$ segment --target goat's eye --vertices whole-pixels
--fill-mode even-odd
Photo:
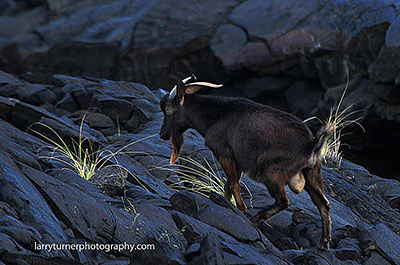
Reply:
[[[164,110],[166,110],[166,114],[168,115],[172,115],[173,113],[173,109],[169,107],[165,107],[167,108]]]

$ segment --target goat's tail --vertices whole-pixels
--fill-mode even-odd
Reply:
[[[317,133],[313,142],[312,151],[309,164],[314,167],[315,163],[321,159],[323,149],[325,144],[329,138],[330,137],[331,137],[334,132],[335,128],[335,126],[330,123],[328,123],[323,126],[320,129]]]

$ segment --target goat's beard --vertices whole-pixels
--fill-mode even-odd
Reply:
[[[174,164],[179,157],[184,141],[183,135],[179,133],[175,133],[170,137],[173,149],[172,155],[171,156],[170,163],[171,165]]]

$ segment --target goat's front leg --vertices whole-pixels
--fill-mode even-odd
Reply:
[[[241,173],[238,169],[234,161],[228,158],[222,158],[221,160],[220,158],[220,163],[227,177],[227,182],[224,189],[225,191],[225,197],[230,201],[233,193],[237,206],[243,213],[246,213],[247,209],[247,208],[242,198],[240,190],[240,184],[239,184],[241,177]]]
[[[231,180],[228,176],[227,178],[227,182],[225,183],[224,190],[224,194],[225,198],[229,201],[231,201],[232,195]]]

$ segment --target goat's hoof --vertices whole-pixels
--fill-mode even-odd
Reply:
[[[250,219],[253,224],[257,227],[259,226],[262,221],[262,219],[258,214],[254,216]]]
[[[329,247],[330,240],[326,238],[324,238],[320,240],[318,248],[322,250],[326,250],[330,248]]]
[[[245,215],[247,212],[247,207],[244,205],[238,207],[240,211],[241,210]]]
[[[249,219],[251,221],[252,216],[247,212],[243,214],[248,218],[246,219]]]

